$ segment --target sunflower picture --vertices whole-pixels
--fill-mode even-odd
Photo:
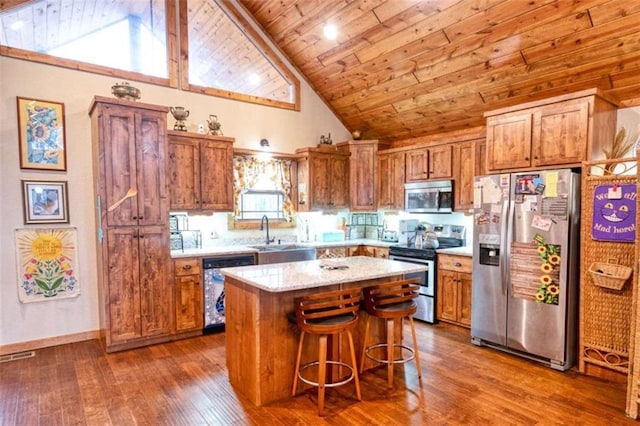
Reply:
[[[29,169],[66,170],[64,115],[64,105],[60,103],[17,97],[19,128],[21,169]]]

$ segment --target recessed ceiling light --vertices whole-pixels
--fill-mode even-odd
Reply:
[[[324,26],[323,31],[324,35],[327,39],[334,40],[337,38],[338,31],[337,30],[336,26],[332,24],[328,24]]]

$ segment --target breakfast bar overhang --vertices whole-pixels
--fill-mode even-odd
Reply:
[[[290,396],[293,376],[298,334],[295,325],[289,322],[287,315],[293,311],[295,298],[314,293],[356,287],[361,288],[402,278],[404,274],[424,271],[426,266],[371,257],[355,257],[227,268],[220,270],[225,275],[226,347],[226,358],[230,383],[238,393],[258,406]],[[354,331],[354,342],[358,353],[361,349],[363,338],[365,313],[361,310],[359,325]],[[384,327],[382,322],[376,322],[369,331],[371,339],[384,340]],[[317,347],[309,344],[302,355],[308,359],[316,359]],[[339,342],[334,349],[334,357],[343,350]],[[401,336],[400,330],[396,335]]]

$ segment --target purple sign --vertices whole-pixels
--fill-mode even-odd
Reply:
[[[614,184],[612,185],[601,185],[596,187],[594,191],[592,232],[592,239],[602,241],[631,242],[635,242],[636,192],[636,184],[628,184],[618,185]]]

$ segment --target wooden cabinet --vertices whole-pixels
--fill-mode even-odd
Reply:
[[[354,255],[380,258],[387,259],[389,255],[389,248],[371,246],[367,246],[361,245],[363,246],[359,246],[359,253]]]
[[[375,211],[377,208],[377,196],[374,176],[376,176],[378,167],[376,154],[379,148],[379,144],[377,140],[363,140],[359,141],[350,141],[342,142],[337,144],[338,148],[342,151],[350,154],[349,163],[349,207],[351,211]]]
[[[465,256],[438,254],[437,257],[438,264],[437,271],[437,299],[436,315],[439,320],[469,327],[471,323],[472,268],[472,258]]]
[[[170,258],[168,216],[169,201],[165,170],[167,158],[166,124],[167,108],[159,106],[108,98],[96,97],[90,109],[92,123],[94,170],[97,190],[98,262],[99,309],[101,327],[105,332],[106,348],[108,352],[169,340],[174,329],[173,300],[170,283]]]
[[[483,139],[476,139],[457,143],[453,146],[454,164],[456,165],[454,175],[454,210],[459,211],[467,211],[473,208],[474,194],[473,188],[475,176],[485,174],[483,156],[485,143]]]
[[[405,165],[405,151],[397,151],[395,152],[380,152],[378,155],[378,174],[377,178],[378,198],[378,209],[404,209],[404,203]]]
[[[199,210],[232,211],[234,206],[233,201],[233,138],[173,131],[168,131],[169,137],[170,206],[171,210]]]
[[[405,155],[406,167],[406,182],[419,181],[430,179],[443,179],[452,177],[452,145],[445,144],[433,147],[424,147],[408,150]]]
[[[388,259],[389,255],[389,249],[387,248],[378,247],[374,247],[374,255],[373,257]]]
[[[549,99],[485,113],[487,124],[486,166],[489,171],[512,170],[559,166],[580,166],[582,161],[592,159],[592,153],[598,152],[615,138],[617,106],[601,96],[597,88]]]
[[[298,182],[299,186],[298,211],[326,210],[347,208],[349,203],[349,154],[335,149],[315,148],[304,148],[296,151],[299,156],[298,163]]]
[[[174,259],[175,312],[176,322],[176,332],[193,331],[197,331],[198,334],[202,332],[203,326],[203,290],[202,261],[200,258]]]

